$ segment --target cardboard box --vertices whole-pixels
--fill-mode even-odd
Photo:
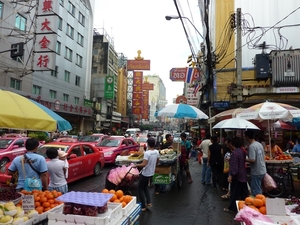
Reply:
[[[157,166],[155,170],[155,174],[167,174],[171,173],[171,166],[164,166],[160,165],[162,166]]]
[[[174,151],[180,152],[181,150],[181,143],[179,142],[180,143],[176,142],[173,142],[172,145]]]
[[[171,173],[167,174],[154,174],[154,176],[152,178],[152,182],[155,184],[170,184],[171,182]]]

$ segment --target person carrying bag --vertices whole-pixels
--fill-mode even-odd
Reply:
[[[26,177],[24,162],[25,160],[27,164],[28,163],[32,170],[36,172],[40,177],[41,173],[35,169],[31,163],[31,161],[27,158],[26,154],[25,154],[22,159],[22,169],[23,175],[25,179],[24,184],[24,190],[28,191],[37,190],[42,190],[42,183],[40,178],[38,177],[32,177],[34,178]]]
[[[42,188],[44,190],[48,189],[48,171],[45,157],[41,155],[35,153],[39,145],[38,140],[34,138],[30,138],[26,140],[25,145],[27,151],[25,155],[18,156],[14,158],[11,164],[8,169],[8,175],[12,175],[18,172],[18,178],[17,182],[16,191],[20,191],[26,188],[29,189],[33,188],[34,189]]]

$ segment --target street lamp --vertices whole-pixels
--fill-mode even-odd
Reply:
[[[188,17],[181,17],[181,18],[187,19],[194,28],[199,35],[204,39],[203,35],[202,35],[192,22],[190,20]],[[179,19],[180,17],[178,16],[165,16],[166,20]]]

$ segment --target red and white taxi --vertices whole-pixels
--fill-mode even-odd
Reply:
[[[15,157],[19,155],[23,155],[26,152],[25,143],[28,138],[26,137],[22,137],[21,135],[17,134],[7,134],[0,138],[0,168],[1,168],[7,164],[7,163],[12,161]]]
[[[134,142],[133,138],[126,138],[122,136],[112,136],[103,140],[98,144],[96,146],[98,149],[104,153],[105,163],[115,163],[116,157],[119,155],[127,155],[131,152],[139,151],[140,146],[138,143]]]

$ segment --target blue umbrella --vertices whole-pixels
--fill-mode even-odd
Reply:
[[[71,130],[72,128],[71,124],[66,120],[48,108],[35,101],[30,99],[31,103],[32,102],[39,107],[44,111],[51,117],[56,121],[57,121],[57,128],[60,132],[61,131]]]
[[[177,118],[181,118],[200,119],[208,119],[208,116],[199,109],[193,106],[185,104],[172,104],[170,105],[169,105],[155,113],[155,116],[160,116]]]

